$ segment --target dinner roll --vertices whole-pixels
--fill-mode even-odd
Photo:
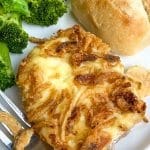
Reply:
[[[132,55],[134,54],[146,46],[150,43],[150,23],[149,19],[150,9],[150,0],[95,0],[72,0],[72,10],[75,16],[82,25],[88,30],[94,33],[103,39],[103,41],[109,44],[114,52],[125,55]]]

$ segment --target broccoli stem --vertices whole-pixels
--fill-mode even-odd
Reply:
[[[3,42],[0,42],[0,61],[3,65],[7,65],[10,70],[12,70],[10,58],[9,54],[9,50],[7,46],[8,45]]]
[[[0,88],[1,90],[5,90],[6,88],[10,87],[15,84],[15,78],[11,63],[9,54],[9,50],[7,46],[8,45],[3,42],[0,42]]]

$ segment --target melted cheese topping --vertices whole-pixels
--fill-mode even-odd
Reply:
[[[56,57],[47,58],[37,57],[33,59],[33,64],[35,64],[40,68],[43,75],[43,82],[46,82],[52,84],[55,88],[60,90],[68,88],[66,89],[68,89],[71,84],[73,79],[72,75],[72,71],[71,67],[68,63],[64,61],[60,58],[54,58]]]
[[[41,138],[56,149],[74,150],[101,149],[106,149],[113,140],[115,140],[144,118],[144,102],[138,99],[137,95],[132,92],[136,90],[136,88],[132,86],[131,82],[124,74],[124,68],[117,56],[113,56],[109,54],[107,45],[93,35],[84,31],[78,27],[74,27],[65,31],[60,31],[57,37],[53,38],[34,49],[24,61],[20,65],[18,76],[18,84],[22,89],[24,100],[24,104],[27,116],[29,121],[34,124],[33,127],[35,131],[39,134]]]

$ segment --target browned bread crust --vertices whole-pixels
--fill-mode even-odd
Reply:
[[[136,53],[144,47],[150,43],[150,23],[148,17],[150,13],[150,1],[148,0],[136,0],[82,0],[72,0],[72,9],[73,13],[80,23],[89,31],[95,34],[100,37],[104,40],[104,42],[108,43],[114,52],[125,55],[131,55]]]

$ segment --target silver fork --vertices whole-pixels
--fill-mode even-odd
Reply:
[[[22,126],[23,130],[25,128],[27,128],[31,127],[29,123],[26,121],[24,113],[3,93],[0,89],[0,111],[8,112],[9,113],[14,116],[17,120]],[[13,137],[12,133],[7,126],[3,123],[1,123],[0,126],[0,141],[5,145],[8,150],[11,150],[12,148],[13,142],[13,138],[11,137]],[[32,141],[37,142],[36,145],[36,147],[38,147],[39,150],[41,146],[43,146],[42,149],[52,149],[46,145],[45,144],[44,142],[39,141],[39,139],[38,138],[34,136],[34,138],[32,138],[31,144],[32,142]],[[40,146],[37,146],[38,144]],[[35,147],[34,149],[36,149]]]

